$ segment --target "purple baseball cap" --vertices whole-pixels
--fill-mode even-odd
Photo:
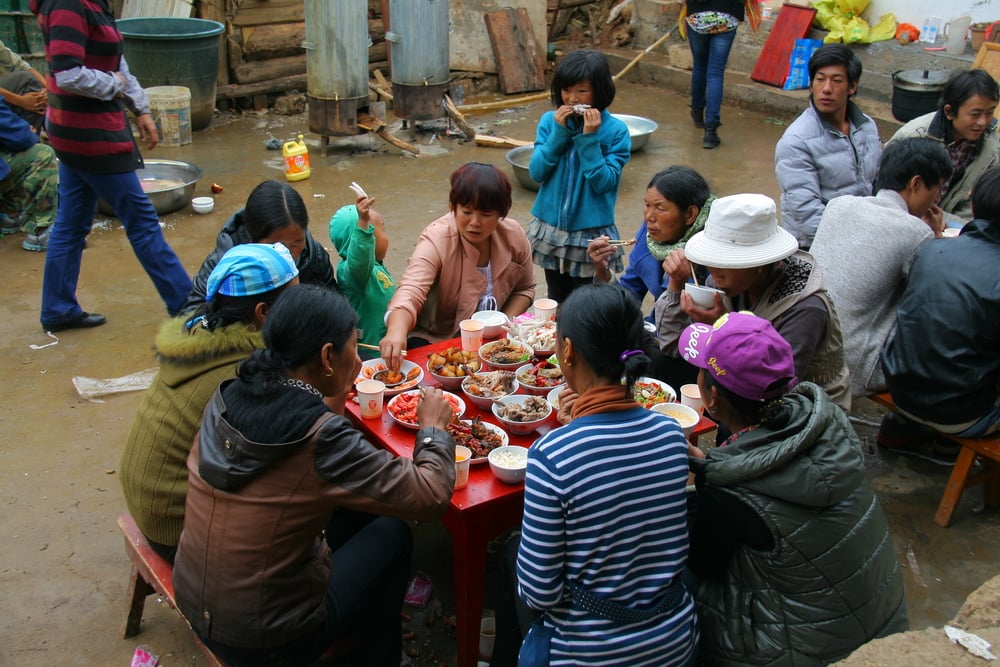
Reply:
[[[746,312],[733,312],[722,316],[711,326],[701,323],[692,324],[685,329],[679,340],[679,353],[688,363],[705,370],[722,386],[740,396],[752,400],[766,400],[780,397],[797,383],[791,346],[773,327],[769,321]]]

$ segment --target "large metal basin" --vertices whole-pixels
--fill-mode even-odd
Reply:
[[[534,146],[523,146],[510,149],[505,156],[507,161],[512,167],[515,177],[524,188],[534,191],[539,191],[540,184],[532,179],[529,173],[529,165],[534,150]]]
[[[613,114],[611,115],[627,124],[629,130],[631,141],[631,152],[635,152],[644,148],[648,142],[650,135],[658,128],[658,124],[654,120],[639,116],[623,114]]]
[[[193,196],[196,183],[203,175],[202,170],[194,164],[183,161],[159,159],[144,159],[144,168],[136,170],[136,174],[147,193],[157,213],[162,215],[180,209],[189,204]],[[98,209],[103,213],[109,215],[115,214],[111,207],[103,200],[99,200]]]

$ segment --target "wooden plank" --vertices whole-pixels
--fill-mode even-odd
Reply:
[[[190,17],[193,9],[193,0],[124,0],[121,13],[121,18],[145,17],[174,17],[183,18]]]
[[[234,75],[237,83],[242,84],[252,83],[306,73],[306,55],[279,58],[274,58],[269,60],[241,63],[234,68]]]
[[[544,62],[531,25],[527,10],[523,7],[515,10],[511,8],[485,13],[484,18],[496,61],[501,89],[506,94],[541,90],[545,88]]]
[[[232,24],[238,26],[245,26],[304,21],[305,16],[303,0],[267,0],[263,2],[251,0],[247,0],[238,5],[238,9],[230,20]]]
[[[782,7],[766,40],[750,77],[755,81],[779,87],[783,86],[789,72],[791,55],[796,40],[807,36],[816,11],[814,8],[785,3]]]
[[[233,84],[217,87],[216,94],[216,100],[227,100],[242,97],[252,96],[263,93],[276,93],[291,90],[306,90],[307,78],[305,74],[296,75],[241,85]]]
[[[242,31],[242,45],[243,57],[247,60],[259,60],[304,54],[302,43],[305,38],[305,22],[292,22],[246,27]]]
[[[982,69],[986,71],[996,80],[1000,80],[1000,43],[990,41],[982,44],[973,64],[973,69]],[[995,118],[1000,119],[1000,107],[999,105],[994,114]],[[1000,30],[995,30],[995,34],[1000,34]],[[991,37],[996,36],[991,33]]]

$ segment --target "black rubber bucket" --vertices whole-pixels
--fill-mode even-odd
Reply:
[[[915,70],[895,71],[892,76],[893,82],[892,113],[895,119],[904,123],[937,109],[941,92],[949,75],[949,71]]]
[[[124,52],[131,72],[144,88],[159,86],[184,86],[191,90],[191,126],[193,130],[203,129],[210,124],[215,106],[218,55],[221,35],[226,26],[216,21],[192,18],[149,17],[119,19],[116,24],[124,39]]]

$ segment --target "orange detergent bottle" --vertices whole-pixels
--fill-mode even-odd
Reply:
[[[282,150],[285,164],[285,176],[287,181],[297,181],[307,179],[311,174],[310,162],[309,158],[308,149],[304,141],[303,135],[299,134],[296,140],[290,140],[284,143]]]

